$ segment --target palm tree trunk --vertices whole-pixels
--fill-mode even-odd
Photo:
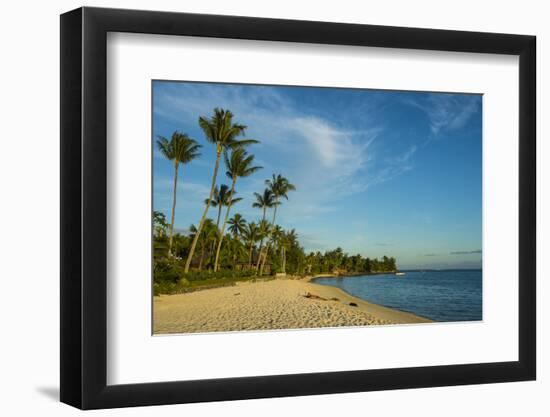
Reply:
[[[205,246],[203,245],[201,252],[201,254],[198,269],[200,270],[198,271],[202,270],[202,267],[204,258],[205,250]]]
[[[174,176],[173,195],[173,200],[171,213],[171,217],[170,234],[169,241],[168,254],[171,255],[171,252],[173,240],[173,233],[175,217],[175,213],[176,201],[178,172],[179,166],[179,161],[175,159],[175,172]]]
[[[283,245],[282,250],[283,257],[282,264],[282,273],[285,274],[286,274],[286,249]]]
[[[261,245],[260,244],[259,253],[258,251],[258,256],[255,268],[257,272],[259,269],[259,268],[261,260],[263,253]]]
[[[184,272],[187,273],[189,270],[198,240],[202,230],[213,196],[215,190],[216,180],[222,149],[218,144],[217,151],[217,156],[216,160],[213,174],[212,179],[211,189],[209,197],[208,202],[205,208],[194,238],[186,261]]]
[[[266,244],[265,253],[262,263],[260,268],[259,275],[262,276],[265,265],[270,247],[269,237],[271,236],[271,229],[268,235],[268,243]],[[276,198],[276,203],[274,207],[273,217],[272,222],[271,228],[272,230],[275,224],[275,223],[277,208],[278,204],[278,200]]]
[[[249,250],[248,269],[251,269],[252,265],[252,257],[253,243],[255,242],[251,242],[250,247],[249,245]]]
[[[218,267],[219,257],[223,240],[225,229],[229,215],[232,203],[232,198],[234,191],[237,177],[233,177],[232,185],[229,197],[228,205],[218,242],[214,266],[214,272],[218,271]]]
[[[218,236],[215,237],[212,243],[211,250],[213,253],[215,246],[216,248],[217,240],[217,239],[219,235],[219,226],[221,216],[222,206],[223,208],[222,204],[219,204],[218,207],[218,213],[216,227],[217,234]]]
[[[262,237],[260,241],[260,243],[258,251],[258,257],[255,269],[258,270],[260,265],[262,252],[264,238]],[[259,224],[261,225],[265,221],[266,213],[266,208],[264,205],[263,210],[262,222]]]

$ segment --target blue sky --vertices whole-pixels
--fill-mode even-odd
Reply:
[[[215,156],[214,147],[206,141],[197,123],[199,116],[210,116],[214,107],[230,109],[238,122],[247,125],[246,136],[262,142],[248,148],[263,169],[252,176],[238,181],[237,192],[244,199],[231,210],[240,213],[249,221],[256,221],[262,213],[252,207],[253,193],[264,190],[264,180],[280,172],[298,188],[278,210],[278,223],[285,228],[295,228],[306,251],[329,250],[339,246],[349,253],[373,257],[396,256],[399,268],[481,268],[482,228],[482,101],[481,95],[384,91],[376,90],[153,81],[153,141],[160,135],[168,137],[176,130],[185,132],[203,145],[201,157],[180,168],[175,227],[182,232],[198,222],[208,194]],[[169,215],[172,195],[173,165],[155,149],[153,153],[153,208]],[[218,183],[231,184],[221,168]],[[214,209],[208,215],[215,217]]]

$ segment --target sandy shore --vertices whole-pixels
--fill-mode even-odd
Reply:
[[[278,279],[264,282],[249,282],[239,283],[235,286],[218,288],[177,295],[162,295],[154,298],[153,304],[154,334],[249,330],[310,328],[327,327],[356,326],[431,322],[430,320],[408,313],[373,304],[354,297],[337,288],[315,284],[306,279],[299,280],[285,279]],[[355,303],[356,307],[349,304]]]

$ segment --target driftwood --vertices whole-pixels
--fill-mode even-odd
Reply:
[[[316,299],[324,301],[328,300],[327,299],[311,293],[307,292],[304,296],[306,298],[312,299]]]

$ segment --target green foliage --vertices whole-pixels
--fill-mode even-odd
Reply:
[[[170,139],[160,136],[158,137],[157,144],[158,149],[168,160],[175,161],[176,164],[181,163],[185,164],[200,156],[200,152],[199,151],[201,147],[195,140],[191,138],[185,133],[175,131],[172,135]]]
[[[168,226],[165,215],[162,212],[158,211],[154,211],[153,214],[153,225],[154,233],[155,237],[161,237],[165,235],[166,235],[167,230]]]
[[[167,258],[154,259],[154,282],[158,284],[175,283],[179,281],[182,276],[183,271],[180,265],[176,262]]]
[[[172,267],[155,276],[153,287],[153,292],[155,296],[163,294],[174,294],[188,292],[202,289],[233,285],[237,282],[241,281],[256,280],[255,271],[219,271],[215,272],[211,271],[191,271],[185,274],[182,267],[176,267]],[[177,272],[176,276],[173,272]]]
[[[226,279],[230,279],[234,280],[239,279],[245,279],[249,278],[254,277],[255,274],[253,270],[244,271],[224,270],[216,271],[217,272],[206,270],[201,271],[191,271],[182,275],[182,277],[192,283],[194,282],[203,281],[203,282],[208,281]]]

